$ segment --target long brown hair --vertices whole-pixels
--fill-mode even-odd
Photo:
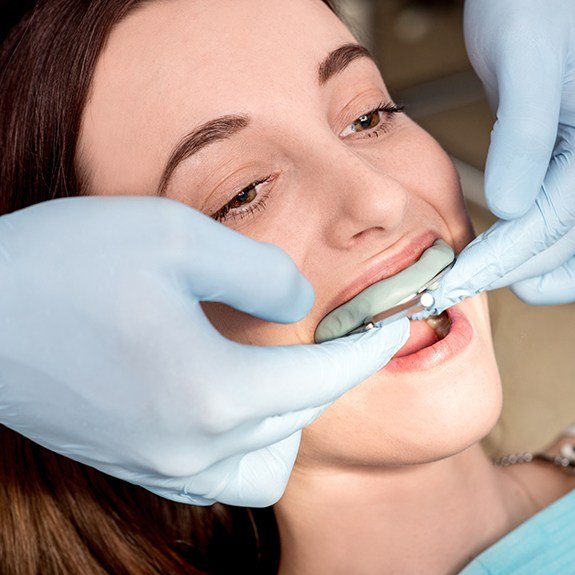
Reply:
[[[122,575],[169,575],[201,573],[276,573],[279,555],[277,528],[272,509],[250,510],[219,505],[204,508],[175,503],[52,452],[0,425],[0,572],[4,575],[101,575],[107,573]],[[75,159],[80,123],[97,58],[113,26],[129,13],[154,0],[42,0],[16,24],[0,48],[0,215],[54,198],[83,194]]]

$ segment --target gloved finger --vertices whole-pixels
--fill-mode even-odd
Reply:
[[[561,51],[555,48],[547,39],[537,37],[542,32],[535,27],[528,26],[514,34],[510,33],[501,42],[512,44],[501,51],[513,53],[513,57],[500,58],[497,75],[499,98],[496,122],[491,133],[491,142],[486,163],[485,192],[488,206],[495,215],[503,219],[512,219],[524,215],[532,206],[541,188],[552,154],[559,121],[563,83],[563,63]],[[532,35],[527,41],[524,35]]]
[[[534,278],[542,276],[559,268],[575,254],[575,227],[569,231],[555,243],[526,261],[514,270],[508,273],[501,279],[492,283],[490,289],[496,289],[523,282],[530,278]]]
[[[239,418],[235,425],[242,424],[242,414],[250,414],[251,418],[258,419],[325,405],[333,401],[383,367],[403,345],[409,336],[409,321],[405,319],[381,328],[375,328],[367,332],[315,345],[301,345],[278,347],[253,347],[237,346],[233,353],[233,362],[238,372],[250,382],[250,387],[235,399],[234,412]],[[229,413],[229,421],[233,421],[234,415]]]
[[[178,277],[190,292],[200,300],[225,303],[239,310],[266,320],[284,323],[296,321],[308,314],[315,300],[312,286],[301,273],[291,258],[277,246],[256,241],[231,229],[188,207],[187,215],[178,224],[180,232],[176,236],[180,239],[175,245],[174,261],[179,272]]]
[[[63,265],[89,257],[96,264],[87,270],[82,269],[82,274],[106,271],[112,278],[122,277],[129,261],[130,269],[163,276],[174,282],[179,291],[185,291],[195,299],[224,302],[240,310],[270,321],[285,322],[297,321],[308,314],[314,299],[313,289],[289,256],[278,247],[253,240],[224,226],[205,215],[177,201],[155,197],[116,197],[89,196],[57,199],[20,210],[2,218],[1,227],[14,229],[12,233],[4,232],[3,237],[10,238],[10,257],[17,258],[22,248],[30,260],[30,238],[20,238],[19,234],[33,228],[42,242],[36,251],[41,258],[45,253],[58,254],[62,251],[61,233],[62,211],[67,210],[66,223],[71,222],[68,231],[75,240],[65,248],[76,258],[62,256]],[[97,244],[94,236],[85,230],[97,230]],[[96,277],[100,281],[110,283],[109,277]]]
[[[522,281],[511,286],[511,289],[523,302],[534,305],[557,305],[575,302],[575,256],[568,261],[556,269],[541,276]]]

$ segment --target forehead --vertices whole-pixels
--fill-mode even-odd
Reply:
[[[92,182],[97,182],[95,193],[149,193],[156,183],[158,164],[164,164],[174,144],[190,129],[219,115],[239,112],[256,115],[264,108],[297,106],[310,97],[310,91],[319,90],[316,67],[329,51],[353,39],[349,31],[321,0],[169,0],[147,3],[131,14],[114,28],[97,64],[89,100],[85,110],[79,149],[79,154]]]

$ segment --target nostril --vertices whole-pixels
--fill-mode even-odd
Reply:
[[[376,226],[363,230],[352,236],[352,240],[359,240],[359,239],[363,240],[375,234],[380,234],[385,232],[385,228],[379,226]]]

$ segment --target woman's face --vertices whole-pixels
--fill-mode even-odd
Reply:
[[[280,325],[259,320],[219,304],[203,304],[208,316],[224,335],[238,341],[260,345],[311,343],[319,319],[363,288],[411,264],[439,237],[459,251],[473,238],[454,168],[438,144],[404,114],[376,109],[390,109],[392,100],[376,66],[342,23],[320,0],[172,0],[147,4],[118,24],[100,57],[84,116],[78,156],[93,194],[154,195],[160,190],[168,197],[220,218],[223,224],[253,238],[278,245],[290,255],[315,288],[316,300],[310,315],[295,324]],[[482,438],[494,424],[500,411],[500,391],[484,298],[477,297],[457,306],[471,327],[471,338],[451,356],[428,352],[426,361],[396,360],[339,400],[304,432],[299,461],[334,464],[410,463],[429,461],[458,452]]]

